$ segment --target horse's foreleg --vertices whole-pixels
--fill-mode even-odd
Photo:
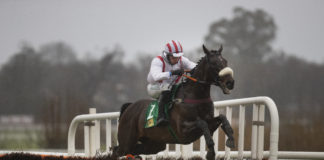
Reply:
[[[207,160],[215,160],[215,153],[214,146],[214,142],[212,138],[212,136],[207,123],[206,121],[200,119],[196,121],[196,123],[197,127],[201,129],[203,132],[208,149],[208,151],[206,157]]]
[[[212,134],[217,130],[220,125],[222,129],[228,138],[226,142],[226,146],[231,147],[229,148],[233,148],[235,147],[233,134],[233,130],[230,124],[227,119],[225,115],[220,114],[219,116],[212,119],[208,121],[209,128]]]
[[[207,122],[209,126],[209,129],[211,133],[212,136],[213,134],[219,127],[222,123],[222,122],[219,117],[216,117],[208,121]]]

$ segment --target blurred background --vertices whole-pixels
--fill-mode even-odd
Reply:
[[[193,0],[135,1],[89,1],[85,0],[51,1],[35,0],[23,1],[1,0],[0,5],[0,150],[57,149],[66,149],[68,126],[75,115],[87,113],[89,107],[96,107],[98,112],[106,112],[119,111],[121,105],[126,102],[133,102],[139,99],[149,98],[146,92],[146,78],[152,58],[160,54],[166,42],[173,39],[181,42],[186,56],[197,62],[203,55],[201,48],[203,43],[210,49],[218,49],[221,43],[224,47],[223,54],[235,72],[236,85],[231,95],[223,95],[220,89],[212,87],[213,100],[220,100],[258,96],[269,96],[276,102],[279,111],[280,127],[279,150],[296,151],[324,151],[324,93],[324,54],[322,50],[324,39],[323,0],[275,0],[271,1],[215,0],[197,1]],[[82,149],[82,127],[77,146]]]

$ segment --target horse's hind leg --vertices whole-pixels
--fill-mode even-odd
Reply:
[[[119,145],[120,146],[116,147],[116,151],[114,152],[117,157],[123,156],[127,154],[132,154],[134,151],[134,147],[135,147],[138,140],[138,134],[136,129],[134,125],[125,125],[119,124],[123,126],[119,126],[118,139]]]

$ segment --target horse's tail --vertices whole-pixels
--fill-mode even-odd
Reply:
[[[126,103],[122,105],[119,118],[120,119],[123,113],[127,108],[128,106],[132,104],[133,103]]]

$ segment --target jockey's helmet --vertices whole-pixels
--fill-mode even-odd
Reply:
[[[181,57],[183,54],[183,50],[182,46],[179,41],[173,40],[170,41],[166,44],[164,49],[163,52],[167,55],[172,55],[174,57]]]

